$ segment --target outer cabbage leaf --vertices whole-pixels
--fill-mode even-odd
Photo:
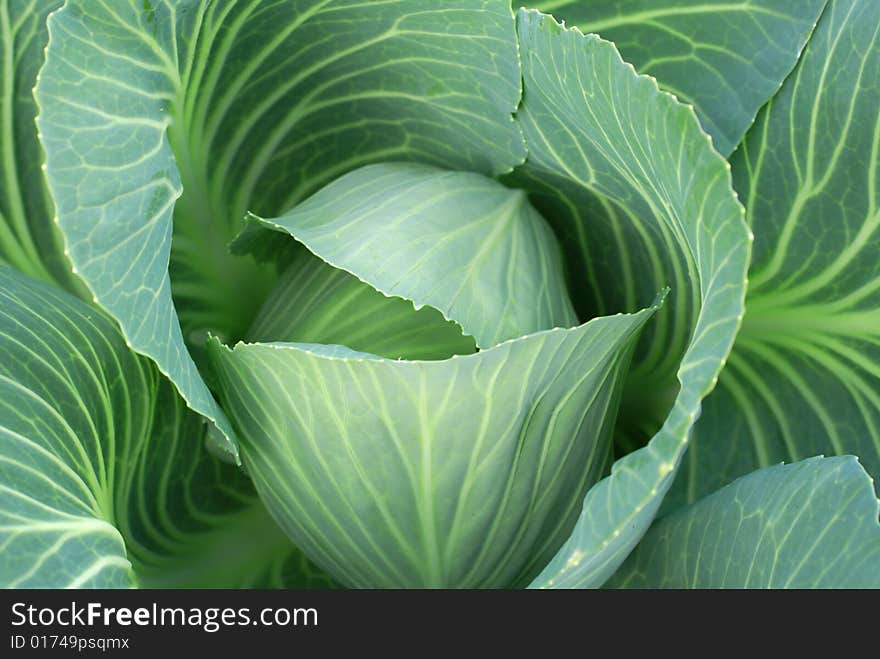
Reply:
[[[795,72],[765,110],[732,161],[735,185],[742,195],[756,239],[746,319],[716,392],[708,400],[673,503],[694,501],[747,472],[782,461],[796,461],[815,454],[855,454],[876,480],[880,471],[880,114],[880,4],[867,0],[834,0],[825,12]]]
[[[358,166],[380,160],[411,160],[490,174],[508,171],[525,157],[521,136],[511,117],[520,97],[520,79],[511,11],[506,1],[455,0],[439,4],[422,0],[365,3],[358,0],[302,0],[282,3],[71,0],[49,19],[50,43],[36,92],[48,182],[73,265],[100,305],[119,321],[132,348],[156,360],[192,408],[218,424],[216,448],[237,460],[233,433],[198,372],[184,341],[198,354],[208,330],[231,339],[244,335],[272,276],[250,260],[230,257],[225,246],[237,234],[246,207],[263,214],[279,213],[321,185]]]
[[[0,517],[0,584],[4,587],[185,587],[310,586],[330,584],[329,579],[306,561],[278,529],[240,471],[207,455],[204,447],[205,421],[188,409],[150,361],[132,354],[110,318],[63,292],[0,265]]]
[[[880,506],[868,476],[854,457],[811,458],[798,463],[769,467],[749,474],[709,496],[657,522],[608,585],[620,587],[731,588],[880,588]]]
[[[656,83],[625,64],[612,44],[559,25],[551,17],[521,9],[517,18],[524,74],[524,101],[517,115],[529,148],[528,162],[511,178],[532,193],[532,202],[553,225],[568,248],[570,285],[583,314],[593,310],[609,314],[612,299],[628,309],[649,298],[647,290],[671,286],[669,299],[642,337],[643,349],[637,353],[618,424],[626,430],[641,423],[656,433],[648,445],[617,461],[610,476],[592,488],[583,502],[583,511],[571,537],[532,585],[536,587],[598,586],[617,568],[650,524],[673,479],[704,396],[713,388],[741,321],[750,243],[741,208],[732,190],[729,169],[700,128],[693,111],[658,89]]]
[[[683,102],[692,103],[702,124],[721,154],[729,155],[739,143],[760,109],[778,90],[785,78],[793,68],[828,0],[745,0],[734,2],[727,0],[541,0],[528,4],[577,26],[585,33],[594,32],[615,43],[624,58],[635,65],[640,73],[655,76],[661,88],[674,94]]]

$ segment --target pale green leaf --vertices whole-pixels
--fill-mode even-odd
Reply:
[[[585,33],[594,32],[615,43],[625,60],[635,65],[639,72],[656,77],[661,88],[674,94],[683,102],[692,103],[706,131],[712,136],[716,148],[726,156],[733,151],[766,101],[774,95],[795,64],[827,0],[575,0],[539,0],[528,4],[580,28]]]
[[[553,225],[567,250],[570,286],[583,314],[635,308],[664,286],[672,288],[669,300],[645,332],[629,383],[618,424],[625,428],[644,425],[657,433],[648,445],[616,462],[610,477],[591,488],[572,536],[535,581],[533,587],[599,586],[617,567],[646,530],[674,476],[704,396],[711,390],[732,344],[742,316],[750,238],[724,161],[712,148],[691,110],[659,90],[654,80],[638,75],[623,61],[612,44],[559,26],[552,18],[522,9],[517,17],[524,76],[524,101],[517,115],[529,148],[528,161],[511,179],[531,191],[533,203]]]
[[[272,515],[308,556],[346,585],[361,587],[466,587],[523,585],[541,568],[568,534],[579,512],[581,495],[605,472],[621,384],[640,328],[651,315],[653,310],[598,319],[580,327],[539,332],[474,354],[441,361],[398,361],[357,353],[343,347],[294,344],[240,344],[230,349],[213,340],[207,346],[217,371],[221,397],[239,431],[246,466]]]
[[[769,467],[749,474],[709,496],[658,521],[608,585],[619,587],[678,588],[880,588],[880,507],[870,479],[854,457],[811,458],[798,463]]]

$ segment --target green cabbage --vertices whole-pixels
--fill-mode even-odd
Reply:
[[[880,587],[880,522],[872,475],[880,475],[880,43],[880,6],[872,0],[763,0],[736,4],[702,0],[536,2],[515,12],[506,0],[287,1],[35,0],[28,5],[0,0],[2,101],[0,122],[0,585],[8,587]]]

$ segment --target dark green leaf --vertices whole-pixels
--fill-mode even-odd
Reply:
[[[822,18],[800,64],[779,95],[767,107],[733,159],[735,183],[746,205],[756,239],[745,322],[716,393],[707,402],[682,481],[676,489],[676,502],[693,501],[755,468],[820,454],[856,454],[875,479],[880,473],[880,178],[880,4],[871,0],[833,0]]]
[[[34,123],[36,108],[32,92],[48,38],[45,22],[49,13],[61,5],[61,0],[0,0],[0,41],[3,45],[0,55],[0,259],[21,271],[43,280],[56,282],[78,291],[64,257],[61,238],[53,221],[53,208],[45,187],[41,165],[43,158]]]
[[[212,587],[326,585],[330,581],[307,563],[273,523],[242,472],[207,455],[204,446],[205,421],[187,409],[174,390],[149,361],[130,352],[113,321],[60,290],[37,282],[6,267],[0,267],[0,549],[0,587]]]
[[[555,15],[585,32],[594,32],[614,42],[626,60],[635,65],[639,72],[656,77],[661,88],[675,94],[681,101],[693,104],[702,124],[721,154],[729,155],[739,143],[760,109],[776,92],[795,64],[828,0],[608,0],[539,0],[528,5]]]

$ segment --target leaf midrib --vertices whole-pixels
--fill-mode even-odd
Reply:
[[[778,339],[783,340],[787,337],[805,337],[829,335],[850,337],[860,339],[870,335],[880,337],[880,308],[852,311],[836,312],[821,304],[811,305],[773,307],[771,298],[760,304],[749,306],[741,330],[742,336],[757,340]]]

